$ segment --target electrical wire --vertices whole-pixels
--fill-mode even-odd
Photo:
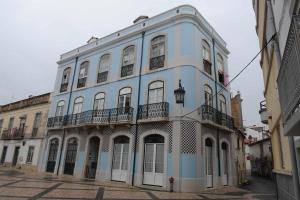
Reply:
[[[261,53],[276,36],[277,34],[277,32],[273,34],[273,35],[265,45],[251,60],[248,64],[239,71],[239,73],[234,76],[225,86],[226,87],[236,79],[244,70],[250,66],[250,65]],[[198,110],[201,107],[197,107],[197,108],[179,117],[184,117]],[[216,95],[220,93],[223,89],[223,86],[217,93],[212,96],[212,98]]]

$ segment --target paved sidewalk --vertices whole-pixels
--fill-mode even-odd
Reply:
[[[90,200],[94,199],[99,200],[104,199],[108,200],[121,199],[166,199],[174,200],[177,199],[202,199],[206,200],[217,199],[262,199],[274,199],[273,194],[265,193],[259,193],[260,196],[250,189],[246,188],[227,187],[219,189],[209,190],[198,193],[172,193],[161,191],[144,190],[139,188],[133,187],[123,183],[106,181],[108,182],[102,182],[76,179],[72,177],[57,177],[42,173],[30,173],[10,168],[0,168],[0,200],[4,199],[15,200],[23,200],[28,199],[32,200],[39,199],[56,199],[58,200],[63,199],[68,200],[72,199],[77,200]]]

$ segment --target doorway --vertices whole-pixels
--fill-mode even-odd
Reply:
[[[126,136],[119,136],[114,139],[113,157],[112,170],[112,180],[125,182],[127,180],[128,174],[128,164],[129,144],[129,138]]]
[[[74,171],[75,165],[76,160],[77,152],[78,143],[77,138],[73,137],[74,138],[70,138],[67,143],[67,148],[65,160],[64,170],[64,174],[73,175]]]
[[[53,173],[55,169],[57,154],[58,150],[59,140],[56,138],[54,138],[50,140],[50,144],[48,158],[46,171],[48,172],[52,172]]]
[[[213,187],[213,143],[211,139],[209,138],[208,137],[205,141],[205,151],[206,175],[206,187],[210,188]]]
[[[6,146],[4,146],[2,152],[0,164],[3,164],[5,161],[7,150],[8,147]]]
[[[20,147],[18,146],[16,147],[15,147],[13,159],[12,164],[12,166],[16,166],[18,159]]]
[[[99,151],[100,141],[99,137],[95,136],[91,138],[90,137],[89,141],[87,159],[85,171],[85,177],[91,179],[95,179],[96,175],[97,168],[98,158]]]
[[[224,141],[221,145],[222,157],[222,169],[223,167],[222,181],[224,186],[228,185],[228,146]]]

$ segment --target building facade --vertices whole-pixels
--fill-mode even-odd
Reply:
[[[230,114],[230,92],[226,86],[228,70],[227,59],[229,53],[223,40],[193,6],[184,5],[150,18],[143,16],[138,18],[133,25],[102,38],[91,38],[87,44],[61,55],[48,119],[45,151],[43,159],[43,170],[51,173],[72,175],[80,178],[119,181],[142,187],[156,186],[168,191],[170,186],[169,179],[174,178],[174,191],[198,191],[205,188],[232,185],[235,177],[234,163],[230,162],[233,149],[231,138],[233,123]],[[184,92],[184,102],[176,103],[174,91]]]
[[[261,57],[261,66],[263,73],[265,88],[264,93],[266,100],[266,104],[261,103],[260,113],[262,117],[262,122],[268,124],[271,137],[274,166],[273,172],[275,173],[279,199],[300,199],[299,172],[297,164],[297,159],[295,145],[296,137],[286,137],[285,130],[289,129],[287,124],[288,114],[295,111],[295,105],[287,101],[287,98],[293,99],[294,104],[297,100],[294,95],[296,91],[295,83],[297,85],[298,75],[297,77],[299,62],[294,59],[297,51],[286,51],[285,49],[298,44],[299,38],[294,41],[294,36],[292,40],[286,40],[290,35],[296,35],[289,33],[290,26],[294,27],[291,23],[295,17],[299,9],[299,1],[295,0],[284,1],[280,1],[262,0],[264,1],[253,0],[253,6],[256,16],[256,29],[260,44],[260,48],[263,49]],[[282,75],[287,67],[281,67],[287,63],[296,68],[288,74]],[[292,85],[285,84],[288,82],[280,82],[285,79],[289,80]],[[284,102],[284,106],[280,106],[279,99]]]
[[[8,104],[0,107],[0,153],[1,157],[0,163],[4,166],[15,166],[26,170],[37,171],[41,155],[42,144],[43,138],[46,132],[46,127],[48,116],[49,102],[50,94],[49,93],[41,95],[30,97],[26,99]]]
[[[242,101],[242,99],[240,93],[238,92],[235,96],[231,97],[231,107],[232,115],[234,123],[234,132],[232,135],[235,152],[235,160],[234,160],[236,168],[236,180],[238,185],[245,183],[246,179],[246,170],[245,149],[245,134],[243,122]]]

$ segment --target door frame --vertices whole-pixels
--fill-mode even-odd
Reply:
[[[119,136],[125,136],[129,138],[129,146],[128,163],[128,167],[127,171],[128,175],[127,179],[125,182],[130,184],[132,179],[132,158],[132,153],[133,135],[127,132],[122,132],[121,131],[114,133],[111,137],[110,135],[109,144],[109,151],[108,149],[109,156],[108,171],[106,172],[107,174],[107,178],[110,180],[112,180],[112,174],[113,168],[112,170],[113,155],[114,143],[114,139]]]
[[[77,139],[78,146],[77,144],[76,158],[74,167],[74,171],[72,176],[76,176],[77,175],[76,172],[77,163],[79,154],[79,151],[81,143],[80,138],[79,136],[74,134],[70,134],[70,135],[66,137],[65,142],[64,140],[63,153],[61,159],[61,165],[59,171],[60,171],[60,175],[67,175],[69,174],[64,174],[65,162],[65,160],[67,152],[67,148],[68,140],[73,137]]]
[[[213,135],[212,134],[208,134],[203,137],[202,146],[203,152],[204,168],[204,173],[205,171],[204,178],[204,187],[207,188],[213,188],[217,185],[215,185],[215,179],[217,173],[216,169],[217,170],[216,166],[217,162],[217,151],[216,146],[217,144],[215,139]],[[207,175],[206,170],[207,172],[206,165],[207,167],[206,158],[206,148],[205,143],[206,139],[208,139],[212,140],[213,144],[212,145],[212,166],[212,187],[207,187]]]
[[[92,133],[94,134],[90,134],[87,138],[86,144],[85,147],[85,151],[84,166],[81,172],[81,175],[84,179],[85,177],[86,165],[88,161],[89,142],[92,137],[98,137],[100,141],[99,144],[98,154],[97,161],[97,165],[95,177],[95,179],[96,181],[101,172],[101,169],[99,168],[100,164],[101,156],[102,143],[103,139],[102,135],[98,135],[97,133]]]
[[[47,145],[46,149],[47,148],[45,153],[46,153],[44,157],[43,171],[46,172],[47,168],[47,164],[49,155],[50,145],[50,141],[55,138],[59,139],[58,140],[58,152],[56,156],[56,162],[53,174],[57,174],[56,173],[58,169],[56,168],[58,167],[57,164],[59,161],[59,154],[61,147],[61,137],[57,135],[52,135],[54,136],[49,137],[47,141]]]
[[[139,156],[137,169],[139,170],[135,173],[139,173],[137,177],[139,177],[135,184],[136,185],[141,186],[145,185],[143,184],[144,172],[144,160],[145,148],[144,150],[145,145],[144,138],[150,135],[151,135],[155,134],[160,135],[163,137],[164,137],[164,166],[163,181],[163,185],[161,186],[156,186],[160,188],[165,188],[167,187],[168,179],[167,175],[168,163],[168,156],[169,138],[169,134],[164,132],[160,130],[148,130],[150,131],[146,131],[140,135],[139,142],[138,140],[139,146]]]
[[[231,154],[231,146],[227,139],[222,138],[221,140],[220,138],[219,148],[221,152],[220,151],[221,167],[221,180],[222,178],[221,182],[224,187],[225,185],[223,183],[224,166],[222,165],[224,164],[223,161],[222,143],[226,143],[227,147],[227,171],[228,169],[227,176],[227,184],[226,186],[232,185],[229,180],[230,180],[230,179],[232,172],[231,170],[232,166],[231,162],[230,161],[232,157],[230,156]]]

